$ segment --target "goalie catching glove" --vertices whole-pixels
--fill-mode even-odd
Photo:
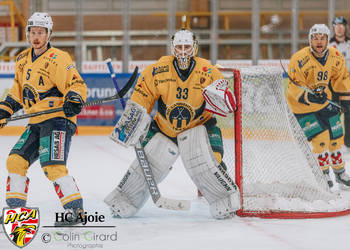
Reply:
[[[228,87],[228,81],[224,79],[220,79],[215,81],[204,89],[202,94],[206,102],[206,110],[215,114],[226,117],[227,114],[235,112],[237,110],[236,101],[234,96],[232,92]]]
[[[151,121],[151,118],[147,111],[144,107],[133,101],[129,100],[126,105],[125,109],[121,117],[114,128],[112,133],[110,136],[111,139],[125,147],[131,146],[135,146],[140,139],[142,140],[148,131],[149,126]]]

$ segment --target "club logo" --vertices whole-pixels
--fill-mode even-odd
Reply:
[[[210,74],[212,69],[209,67],[209,68],[205,66],[202,68],[203,71]]]
[[[35,105],[38,100],[39,100],[39,95],[35,88],[30,85],[26,83],[23,86],[23,90],[22,95],[23,95],[22,99],[25,106],[31,107],[34,103]]]
[[[6,235],[9,240],[15,245],[20,248],[22,248],[26,246],[33,240],[37,233],[39,229],[39,208],[33,208],[26,207],[10,208],[8,207],[3,209],[3,228]]]
[[[50,58],[55,59],[56,59],[57,55],[53,53],[52,52],[49,56]]]
[[[172,126],[172,128],[176,131],[180,131],[184,130],[187,126],[193,119],[195,115],[195,112],[193,108],[189,105],[185,103],[176,103],[172,105],[171,105],[167,108],[166,115],[167,119]]]

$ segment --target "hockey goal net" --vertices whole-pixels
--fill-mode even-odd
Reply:
[[[224,118],[218,118],[218,124],[222,130],[224,141],[224,160],[231,175],[235,175],[236,182],[241,192],[241,209],[236,213],[240,216],[256,216],[266,218],[317,218],[344,215],[350,213],[350,197],[345,197],[339,192],[331,191],[314,157],[309,143],[306,139],[297,121],[286,103],[283,85],[282,71],[276,67],[264,67],[254,66],[240,69],[220,69],[225,77],[230,80],[231,86],[234,90],[239,108],[235,115]]]

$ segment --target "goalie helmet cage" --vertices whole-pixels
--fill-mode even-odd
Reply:
[[[343,194],[331,191],[321,170],[314,157],[309,143],[306,139],[295,117],[289,108],[284,95],[282,71],[276,67],[269,67],[253,66],[248,68],[232,69],[224,68],[220,69],[225,78],[230,78],[230,87],[234,88],[238,109],[235,114],[225,118],[218,118],[218,124],[222,131],[224,139],[224,161],[228,167],[228,172],[235,177],[236,182],[240,189],[241,195],[241,208],[236,215],[266,218],[282,218],[287,219],[332,217],[350,214],[350,199]]]

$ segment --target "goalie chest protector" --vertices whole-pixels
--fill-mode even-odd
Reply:
[[[180,77],[175,65],[173,56],[164,56],[156,63],[147,67],[141,74],[136,85],[133,93],[131,99],[146,108],[150,114],[156,101],[158,101],[158,109],[154,118],[162,132],[171,137],[176,137],[180,132],[204,123],[213,116],[210,112],[205,111],[205,101],[202,95],[202,90],[214,81],[223,78],[221,72],[206,60],[198,57],[194,57],[194,62],[190,66],[190,73],[186,79]]]

